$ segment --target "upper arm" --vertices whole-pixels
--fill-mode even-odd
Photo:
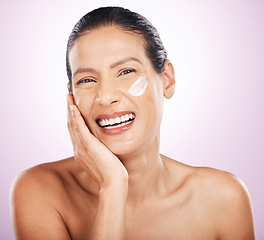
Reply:
[[[49,196],[49,191],[45,191],[47,186],[41,184],[36,175],[30,173],[26,173],[21,176],[14,182],[11,190],[10,201],[10,208],[16,239],[25,239],[29,240],[33,239],[44,240],[50,239],[63,240],[71,239],[61,216],[58,210],[53,206],[52,196]]]
[[[219,222],[219,233],[220,239],[227,240],[254,240],[255,238],[254,224],[251,204],[248,192],[244,184],[240,180],[233,176],[229,175],[226,180],[224,184],[223,189],[219,192],[221,192],[220,200],[218,218]]]

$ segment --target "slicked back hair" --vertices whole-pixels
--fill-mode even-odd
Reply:
[[[167,53],[156,29],[147,19],[139,14],[123,8],[121,7],[101,7],[90,12],[85,15],[77,22],[72,31],[69,37],[67,46],[66,59],[66,63],[67,73],[69,81],[70,91],[72,88],[72,73],[69,61],[69,53],[75,42],[79,37],[90,31],[103,27],[112,26],[116,26],[127,32],[129,32],[140,35],[144,41],[144,47],[147,56],[150,60],[154,68],[158,73],[162,73],[164,69],[164,63],[167,58]]]

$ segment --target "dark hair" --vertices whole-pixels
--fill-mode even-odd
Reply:
[[[152,64],[154,68],[158,73],[162,73],[164,69],[164,63],[167,58],[167,53],[156,29],[146,18],[136,13],[124,8],[120,7],[103,7],[94,10],[88,13],[81,18],[74,27],[69,37],[67,46],[66,61],[67,73],[69,80],[70,88],[71,90],[72,74],[69,61],[69,52],[73,46],[77,38],[81,36],[87,32],[100,27],[105,26],[119,26],[122,30],[135,33],[139,35],[143,38],[144,42],[144,46],[146,53]]]

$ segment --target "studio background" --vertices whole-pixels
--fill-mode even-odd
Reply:
[[[170,100],[165,100],[164,115],[161,131],[161,152],[184,163],[196,166],[208,166],[234,173],[244,181],[251,196],[254,213],[257,239],[264,240],[263,216],[264,212],[264,194],[263,190],[264,174],[264,126],[264,93],[264,0],[202,0],[124,1],[56,0],[37,1],[1,0],[0,5],[0,14],[1,34],[0,41],[1,121],[0,128],[1,160],[0,187],[1,191],[0,206],[0,238],[5,240],[14,239],[9,212],[8,200],[10,187],[13,179],[22,171],[36,164],[62,159],[71,156],[73,151],[67,129],[66,112],[67,77],[65,67],[65,54],[67,39],[75,23],[87,12],[100,6],[115,5],[126,7],[147,17],[158,30],[175,68],[176,84],[175,96]]]

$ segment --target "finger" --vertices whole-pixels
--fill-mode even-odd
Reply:
[[[76,125],[77,121],[79,124],[80,130],[79,132],[83,130],[87,132],[87,130],[90,135],[91,133],[82,116],[77,106],[75,105],[73,96],[72,94],[68,94],[68,108],[74,113],[73,116],[73,118]],[[75,110],[70,109],[72,104],[73,105],[74,105]]]
[[[73,96],[70,94],[68,94],[67,97],[67,108],[68,112],[67,110],[68,127],[70,129],[72,129],[74,125],[73,122],[72,117],[72,113],[70,107],[71,105],[75,105],[74,104]]]
[[[72,127],[70,126],[69,119],[69,115],[68,118],[68,129],[72,143],[74,150],[76,145],[77,144],[73,133]]]
[[[72,105],[73,101],[71,94],[68,94],[67,97],[67,123],[70,136],[73,144],[75,145],[75,141],[73,131],[73,122],[71,114],[72,115],[70,108],[70,105]]]
[[[96,155],[100,152],[101,156],[104,155],[104,159],[113,157],[113,154],[106,147],[106,146],[101,143],[99,139],[98,139],[92,134],[90,132],[80,112],[76,106],[77,105],[73,105],[71,106],[75,125],[75,129],[78,133],[81,140],[83,144],[84,148],[89,155]],[[102,160],[100,158],[96,160],[98,161]]]
[[[99,177],[98,173],[100,172],[97,166],[92,163],[94,159],[90,158],[88,159],[90,151],[87,149],[91,146],[95,146],[98,144],[94,144],[93,138],[97,140],[90,132],[84,121],[83,117],[81,116],[80,112],[76,106],[77,105],[70,105],[70,115],[69,117],[71,122],[74,123],[74,127],[72,123],[71,125],[71,129],[73,137],[74,138],[76,143],[75,148],[75,158],[88,173],[91,174],[96,181],[100,181],[97,179],[102,179],[102,176]]]
[[[95,138],[90,132],[80,112],[76,106],[75,105],[71,105],[71,108],[73,120],[75,125],[75,129],[78,133],[84,145],[85,145],[91,141]]]
[[[77,120],[78,122],[82,128],[83,129],[84,129],[90,133],[90,132],[78,108],[75,104],[74,101],[72,94],[68,94],[68,106],[71,112],[72,111],[74,113],[73,116],[75,122],[75,124]],[[74,105],[75,110],[70,109],[73,108],[70,106]]]
[[[72,94],[67,94],[67,98],[68,108],[70,105],[74,105],[75,103],[74,104],[74,99]]]
[[[68,127],[71,139],[73,144],[74,152],[77,153],[78,149],[79,147],[79,149],[83,148],[83,143],[77,130],[76,131],[76,126],[75,122],[71,108],[72,105],[73,107],[73,100],[72,95],[69,94],[67,97],[68,101],[68,115],[67,113],[68,121]]]

